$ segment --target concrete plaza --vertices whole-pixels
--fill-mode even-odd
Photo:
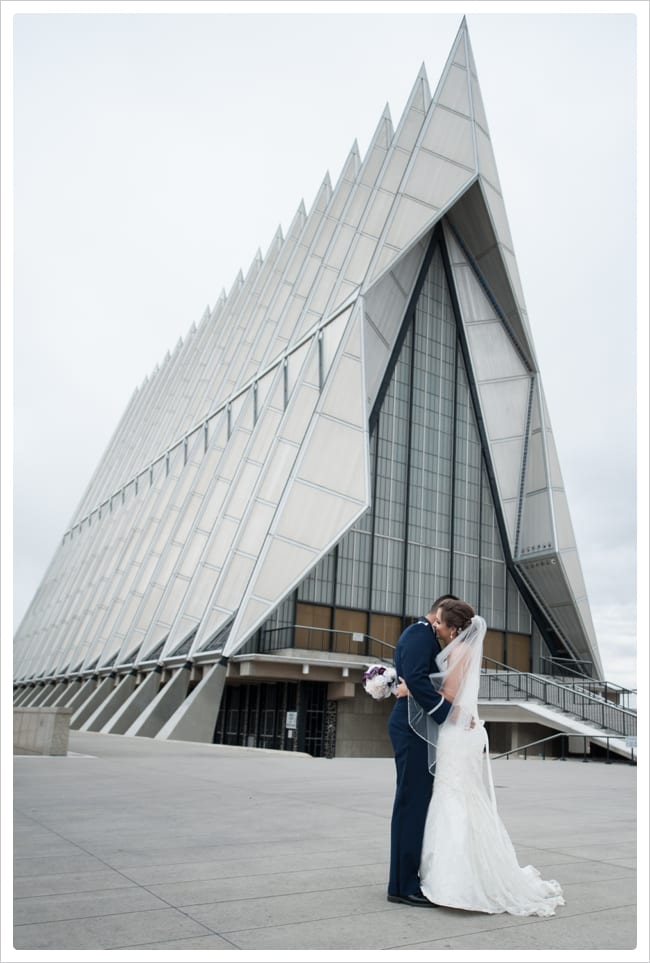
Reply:
[[[534,863],[545,877],[560,880],[567,903],[550,919],[489,915],[441,908],[421,909],[386,902],[389,827],[394,781],[393,759],[317,759],[305,755],[72,731],[67,756],[14,756],[14,958],[43,960],[43,951],[103,951],[101,959],[161,958],[159,951],[182,951],[167,958],[190,958],[241,959],[250,951],[283,951],[282,959],[304,959],[307,951],[330,951],[320,958],[371,950],[374,958],[404,958],[405,951],[425,951],[417,958],[460,959],[458,951],[495,951],[521,959],[521,951],[545,951],[539,959],[570,958],[573,951],[610,951],[603,959],[647,959],[647,913],[644,908],[640,944],[637,948],[636,768],[624,763],[503,759],[492,761],[499,810],[515,844],[521,864]]]

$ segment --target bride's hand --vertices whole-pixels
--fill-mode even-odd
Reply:
[[[405,697],[409,695],[409,691],[407,686],[402,677],[398,677],[399,681],[395,691],[396,698],[400,698]]]

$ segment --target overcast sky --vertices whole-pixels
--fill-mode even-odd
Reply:
[[[3,70],[14,12],[13,191],[3,187],[3,225],[13,196],[13,267],[3,244],[3,289],[13,277],[13,309],[3,293],[3,380],[13,378],[13,400],[3,388],[3,465],[13,457],[13,479],[3,476],[3,516],[7,517],[7,483],[13,495],[13,626],[18,627],[132,392],[252,261],[259,249],[264,256],[279,225],[286,231],[302,199],[309,210],[327,170],[335,181],[356,138],[363,157],[386,102],[396,125],[423,62],[433,91],[461,21],[466,16],[606,677],[621,685],[636,686],[637,458],[637,211],[647,225],[647,185],[642,177],[637,197],[637,132],[646,151],[647,128],[637,129],[638,93],[647,112],[647,3],[618,3],[614,13],[582,3],[566,14],[567,4],[504,4],[502,14],[490,3],[399,5],[399,12],[378,13],[373,3],[328,7],[332,13],[294,2],[284,14],[269,2],[248,13],[223,13],[217,4],[182,4],[183,13],[158,13],[158,3],[71,4],[63,14],[56,3],[39,4],[3,4]],[[3,169],[12,106],[3,80]],[[639,70],[636,57],[637,29],[644,45]]]

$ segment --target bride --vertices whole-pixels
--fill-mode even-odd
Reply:
[[[429,768],[435,775],[434,789],[426,820],[421,857],[420,873],[422,893],[434,904],[494,914],[505,912],[520,916],[553,916],[557,906],[565,904],[561,888],[556,880],[544,880],[533,866],[520,867],[512,842],[498,814],[491,771],[487,734],[478,714],[478,690],[486,623],[465,601],[447,600],[437,610],[434,628],[442,650],[437,659],[439,673],[431,676],[432,684],[454,705],[443,725],[436,724],[411,697],[405,684],[401,683],[396,695],[409,697],[409,721],[412,727],[429,745]]]

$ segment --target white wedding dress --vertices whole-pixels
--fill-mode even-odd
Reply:
[[[557,906],[565,904],[561,888],[557,880],[544,880],[532,865],[520,867],[512,842],[498,814],[493,783],[486,730],[478,715],[478,700],[482,654],[486,623],[482,617],[474,616],[467,628],[441,650],[436,660],[440,672],[430,675],[431,682],[453,705],[445,722],[439,726],[409,697],[409,720],[412,727],[429,745],[429,767],[435,777],[424,833],[420,868],[421,890],[428,899],[439,905],[492,914],[505,913],[521,916],[552,916]]]
[[[472,729],[445,723],[438,730],[434,787],[425,827],[420,870],[422,892],[431,901],[440,905],[493,914],[503,912],[521,916],[553,916],[556,906],[564,904],[561,887],[556,880],[544,880],[533,866],[520,867],[513,845],[497,811],[487,745],[487,735],[481,722]]]

